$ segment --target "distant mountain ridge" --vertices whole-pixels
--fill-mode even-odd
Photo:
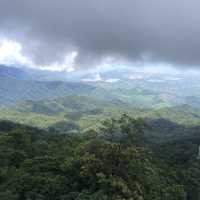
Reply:
[[[72,82],[60,81],[54,81],[56,80],[49,81],[45,80],[45,81],[40,80],[42,73],[49,73],[47,72],[38,72],[33,70],[16,68],[1,66],[0,69],[0,105],[13,105],[19,102],[29,100],[33,100],[35,101],[43,99],[50,99],[63,96],[75,94],[79,95],[84,94],[88,94],[92,92],[95,88],[95,86],[92,86],[85,83]]]
[[[6,79],[25,80],[50,81],[66,81],[67,79],[68,78],[66,73],[58,72],[54,72],[46,70],[42,70],[25,67],[18,67],[10,66],[0,65],[0,78]]]
[[[36,81],[27,81],[11,80],[5,79],[0,86],[0,104],[3,105],[11,105],[27,100],[33,100],[35,101],[43,99],[51,99],[68,95],[77,94],[88,94],[92,92],[95,88],[95,87],[87,85],[87,84],[67,82],[55,81],[46,82]]]
[[[33,101],[53,99],[59,97],[63,97],[71,95],[92,96],[105,101],[118,103],[119,107],[126,105],[137,108],[144,109],[156,109],[168,107],[172,107],[180,105],[187,104],[197,108],[200,107],[200,92],[199,77],[193,75],[191,78],[191,84],[188,84],[189,76],[190,75],[182,74],[178,76],[172,75],[135,72],[130,69],[119,69],[107,71],[102,70],[102,72],[85,70],[85,71],[78,70],[70,73],[64,72],[55,72],[25,68],[17,68],[0,65],[0,105],[11,105],[28,100],[32,100]],[[88,80],[92,80],[96,77],[99,80],[93,81],[86,81]],[[82,80],[86,77],[85,81]]]
[[[21,68],[10,67],[2,65],[0,65],[0,78],[3,79],[20,79],[20,80],[25,78],[27,74],[25,71],[26,70],[19,69]]]
[[[103,119],[110,117],[119,117],[122,113],[126,113],[136,118],[144,118],[152,124],[155,121],[162,126],[162,120],[172,122],[180,125],[189,126],[198,126],[200,123],[200,110],[188,105],[182,105],[173,107],[169,107],[157,109],[140,109],[136,107],[132,107],[128,104],[121,104],[118,102],[105,100],[94,97],[89,95],[87,96],[75,95],[71,95],[63,97],[59,97],[55,99],[48,99],[37,101],[30,100],[22,102],[13,107],[3,108],[0,111],[0,119],[4,119],[29,125],[34,126],[41,128],[47,128],[55,124],[60,123],[64,124],[67,122],[74,122],[82,128],[98,127],[99,122]],[[165,130],[170,132],[173,130]],[[172,128],[174,126],[167,126]]]

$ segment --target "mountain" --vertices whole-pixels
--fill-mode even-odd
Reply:
[[[82,94],[86,95],[91,93],[95,88],[95,86],[87,85],[89,84],[75,82],[57,81],[53,80],[49,81],[40,80],[45,73],[48,74],[49,72],[36,71],[27,69],[20,69],[18,68],[1,66],[0,69],[0,105],[13,105],[19,102],[29,100],[33,100],[35,101],[43,99],[50,99],[63,96],[75,94],[81,95]]]
[[[196,125],[200,124],[200,110],[197,109],[188,105],[182,105],[173,107],[169,107],[157,109],[140,109],[136,107],[131,107],[130,104],[126,104],[122,102],[110,100],[110,101],[101,99],[93,96],[69,95],[70,96],[61,97],[53,99],[52,100],[48,99],[36,101],[30,100],[18,103],[17,105],[0,109],[0,119],[4,119],[41,128],[47,128],[57,126],[59,126],[59,129],[64,129],[64,127],[68,127],[67,124],[74,124],[73,127],[79,127],[84,130],[91,128],[97,128],[102,120],[112,117],[119,117],[123,113],[127,113],[131,116],[138,118],[144,118],[152,125],[156,124],[156,127],[161,127],[160,131],[171,134],[173,134],[173,123],[185,126],[189,126]],[[162,124],[166,125],[169,120],[168,130],[163,127],[162,128]]]
[[[65,72],[55,72],[25,68],[19,68],[3,66],[0,66],[0,105],[13,105],[19,102],[30,100],[35,101],[45,99],[50,99],[70,95],[81,95],[85,96],[89,95],[107,101],[119,102],[119,106],[125,104],[129,104],[130,107],[133,107],[149,109],[179,106],[177,105],[187,104],[196,107],[200,107],[199,82],[199,76],[192,74],[187,74],[183,73],[174,75],[165,73],[138,72],[130,69],[131,68],[126,69],[106,70],[99,72],[94,70],[92,71],[87,70],[83,71]],[[192,83],[187,83],[190,77]]]
[[[95,88],[94,86],[90,86],[86,84],[81,83],[56,81],[44,81],[46,82],[38,81],[15,80],[7,79],[3,81],[1,79],[0,90],[0,104],[3,105],[11,105],[27,100],[31,100],[50,99],[63,96],[75,94],[88,94],[92,92]]]
[[[133,199],[171,199],[176,200],[180,199],[197,200],[200,192],[200,167],[197,158],[200,139],[199,131],[200,118],[198,84],[197,79],[193,80],[193,87],[189,86],[186,80],[171,78],[167,83],[162,81],[167,77],[153,76],[140,76],[136,74],[128,78],[118,72],[106,73],[96,77],[99,81],[91,81],[91,77],[83,81],[80,74],[71,78],[78,77],[79,82],[66,78],[60,80],[60,75],[55,73],[55,77],[52,77],[50,72],[34,71],[22,69],[0,68],[0,105],[4,105],[0,109],[0,199],[103,199]],[[111,77],[121,80],[114,81]]]
[[[56,72],[46,70],[42,70],[25,67],[21,67],[11,66],[0,65],[0,79],[7,79],[22,80],[26,80],[45,81],[63,81],[70,80],[68,75],[64,72]]]
[[[70,96],[61,97],[50,100],[50,99],[36,101],[30,100],[18,103],[17,105],[3,108],[0,109],[0,119],[4,119],[43,128],[47,128],[47,127],[60,122],[74,121],[80,125],[85,128],[87,127],[96,126],[101,119],[112,116],[116,116],[125,111],[129,111],[130,107],[124,104],[119,105],[119,102],[107,101],[90,96],[72,95],[68,95]]]
[[[153,119],[166,119],[172,122],[180,124],[189,125],[196,125],[200,123],[200,109],[187,105],[183,104],[185,105],[181,105],[173,107],[169,107],[153,110],[147,113],[142,113],[143,117],[147,117]]]
[[[17,105],[16,109],[21,112],[32,112],[41,114],[52,115],[56,115],[62,112],[79,112],[83,114],[92,112],[98,114],[99,109],[99,113],[108,107],[115,106],[115,104],[110,103],[106,101],[100,100],[96,98],[92,97],[76,95],[69,95],[69,96],[53,99],[55,100],[48,100],[50,101],[45,100],[37,101],[26,101]]]
[[[82,78],[85,73],[81,72],[74,72],[68,73],[54,72],[30,69],[31,68],[19,68],[3,66],[0,66],[0,105],[14,105],[17,103],[29,100],[35,101],[45,99],[53,99],[58,97],[62,97],[72,95],[92,96],[109,102],[118,103],[118,106],[125,106],[123,105],[128,104],[132,107],[146,108],[157,107],[164,105],[170,105],[170,103],[162,100],[157,93],[153,92],[147,88],[142,89],[139,85],[133,82],[129,81],[121,80],[119,83],[112,80],[111,79],[112,76],[117,77],[120,75],[120,69],[116,72],[112,71],[102,73],[103,78],[104,76],[105,81],[98,82],[82,81]],[[88,71],[88,76],[91,75]],[[127,87],[128,82],[129,82],[129,86]],[[126,73],[123,70],[122,73]]]
[[[21,68],[9,67],[1,65],[0,65],[0,79],[17,79],[22,80],[20,79],[25,79],[25,77],[27,76],[27,72],[26,74],[25,70],[19,69]]]

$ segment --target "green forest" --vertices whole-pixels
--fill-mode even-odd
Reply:
[[[170,122],[159,122],[160,126],[156,125],[156,122],[149,122],[142,119],[136,119],[123,113],[119,118],[112,118],[102,121],[101,126],[97,129],[90,129],[86,131],[79,131],[79,133],[49,131],[7,121],[0,121],[0,199],[3,200],[185,200],[198,200],[200,197],[200,161],[197,157],[198,153],[198,145],[200,141],[200,137],[198,133],[198,127],[194,128],[185,128],[177,124],[173,124],[173,128],[176,133],[177,137],[170,136],[167,131],[172,125]],[[159,138],[156,132],[165,130],[163,134],[159,134]]]
[[[192,86],[188,82],[188,76],[179,79],[172,77],[171,81],[164,82],[169,75],[143,74],[139,73],[138,77],[145,76],[145,79],[131,79],[124,78],[127,73],[107,72],[104,76],[105,80],[119,74],[120,81],[114,83],[102,82],[87,82],[59,80],[59,76],[63,79],[65,74],[60,75],[47,72],[1,67],[0,72],[0,180],[0,200],[200,200],[200,108],[200,92],[199,80],[196,76],[192,76]]]

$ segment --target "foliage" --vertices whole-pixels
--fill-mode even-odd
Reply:
[[[78,134],[58,134],[53,131],[49,132],[8,122],[0,122],[0,196],[2,200],[75,200],[126,200],[181,200],[185,198],[186,193],[191,194],[189,189],[193,188],[197,189],[200,185],[200,179],[199,162],[194,160],[188,161],[192,164],[186,165],[176,165],[174,160],[167,157],[167,160],[163,159],[162,152],[168,153],[160,145],[159,150],[150,146],[148,141],[144,140],[145,134],[145,130],[149,128],[143,120],[131,118],[131,117],[123,114],[120,118],[104,121],[100,130],[91,130],[86,133]],[[176,145],[180,141],[176,141]]]

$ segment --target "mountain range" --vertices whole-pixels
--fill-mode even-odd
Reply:
[[[139,117],[155,119],[163,118],[177,123],[190,125],[199,123],[200,119],[200,112],[199,108],[200,104],[200,95],[199,76],[190,73],[193,85],[188,85],[188,74],[177,74],[173,75],[164,73],[157,73],[137,72],[130,69],[123,69],[104,71],[100,73],[96,72],[56,72],[38,70],[27,68],[19,68],[4,66],[0,66],[0,102],[1,110],[0,119],[5,119],[40,127],[48,127],[58,123],[73,121],[79,126],[85,128],[98,124],[100,119],[112,116],[118,116],[122,113],[128,113],[135,117]]]

